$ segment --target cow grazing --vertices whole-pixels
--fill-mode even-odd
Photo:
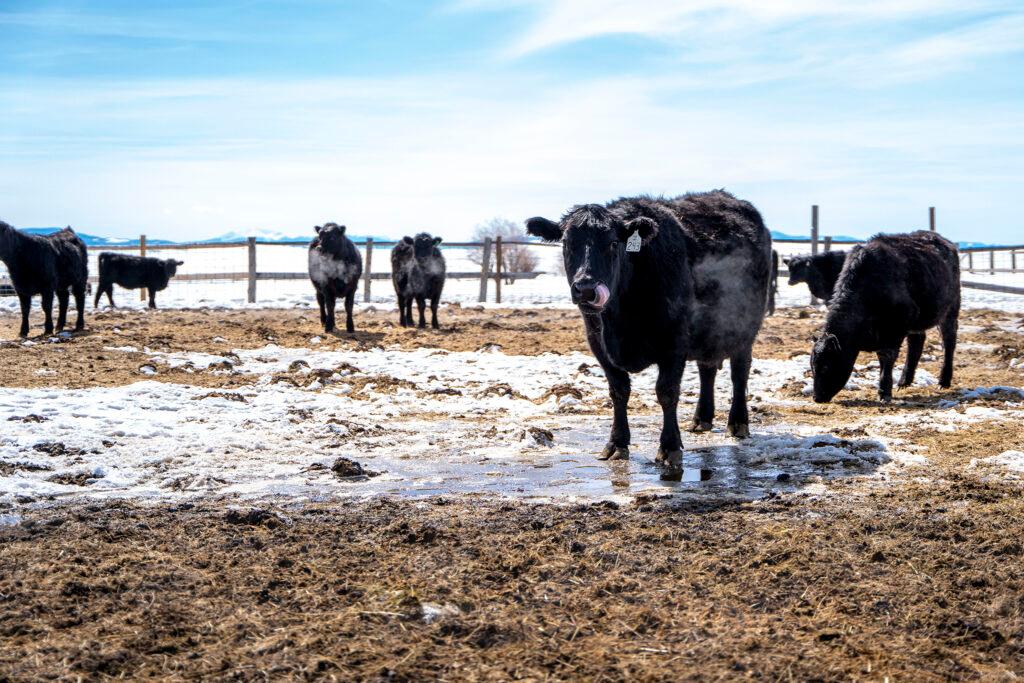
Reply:
[[[437,309],[445,282],[446,272],[445,260],[438,246],[443,240],[424,232],[417,234],[414,238],[406,236],[394,247],[391,254],[392,272],[392,279],[398,301],[401,326],[413,326],[412,304],[415,299],[419,312],[419,328],[425,328],[425,302],[429,298],[432,317],[431,324],[434,329],[438,329]]]
[[[615,411],[609,440],[600,457],[604,459],[627,459],[630,437],[626,410],[630,393],[630,374],[657,364],[660,373],[655,388],[664,417],[658,454],[666,478],[677,478],[681,471],[682,446],[677,415],[681,378],[685,362],[692,359],[698,366],[701,387],[692,430],[710,430],[714,411],[714,380],[721,362],[728,357],[733,384],[733,398],[728,420],[728,430],[734,437],[749,437],[746,391],[753,343],[764,317],[771,273],[771,237],[755,207],[722,190],[667,199],[643,197],[623,198],[604,205],[576,205],[557,222],[535,217],[526,222],[528,232],[549,241],[560,241],[572,298],[583,315],[588,343],[605,372]]]
[[[166,289],[170,280],[176,273],[177,267],[184,264],[183,261],[108,252],[103,252],[98,256],[99,274],[99,282],[94,301],[94,307],[98,307],[101,296],[105,293],[111,308],[115,306],[112,296],[114,284],[126,289],[136,289],[143,287],[148,290],[149,308],[156,309],[155,296],[156,292]]]
[[[767,315],[773,316],[776,308],[776,299],[778,292],[779,256],[777,251],[773,249],[771,253],[772,262],[771,263],[771,280],[769,288],[767,312]]]
[[[832,298],[834,288],[844,264],[847,255],[847,251],[829,251],[821,254],[800,256],[790,258],[785,260],[789,273],[789,285],[795,285],[802,282],[807,283],[809,290],[814,297],[824,301],[828,304]]]
[[[88,263],[86,246],[70,227],[48,235],[25,234],[0,220],[0,257],[9,271],[13,287],[20,300],[22,322],[19,334],[23,337],[28,335],[31,298],[39,293],[45,317],[44,334],[53,333],[52,308],[54,294],[58,299],[59,307],[57,330],[61,331],[65,327],[70,294],[74,294],[77,311],[76,332],[84,328],[85,299],[88,276]]]
[[[346,314],[346,329],[350,333],[355,331],[352,315],[355,295],[363,269],[362,258],[353,242],[345,236],[346,227],[331,222],[321,226],[316,226],[317,237],[312,240],[309,246],[308,256],[309,276],[314,286],[320,311],[320,318],[326,332],[333,332],[335,328],[335,311],[337,298],[344,298]]]
[[[851,250],[839,277],[827,316],[823,334],[815,342],[810,359],[814,376],[813,395],[815,402],[828,402],[846,385],[860,351],[876,351],[880,365],[879,396],[884,402],[892,399],[892,371],[903,340],[907,339],[907,355],[899,387],[911,385],[923,349],[926,329],[939,325],[943,341],[944,359],[939,382],[942,388],[951,386],[960,304],[960,276],[958,251],[954,244],[933,232],[918,231],[909,234],[879,235]]]

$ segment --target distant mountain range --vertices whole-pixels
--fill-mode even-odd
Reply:
[[[277,242],[281,243],[307,242],[312,238],[312,234],[299,236],[287,235],[278,231],[262,230],[255,230],[246,232],[232,231],[216,237],[203,240],[192,240],[188,243],[207,243],[212,244],[244,241],[252,235],[262,242]],[[90,247],[128,246],[138,244],[138,239],[115,238],[103,237],[76,231],[80,238]],[[771,233],[773,240],[782,242],[808,239],[808,235],[792,235],[772,229]],[[61,229],[56,227],[23,228],[26,233],[39,234],[48,234]],[[154,246],[182,243],[177,241],[147,237],[147,245]],[[958,242],[959,248],[974,248],[994,246],[998,245],[980,242]],[[861,238],[833,234],[832,239],[836,241],[856,241]],[[366,240],[367,235],[349,234],[350,238],[356,241]],[[386,242],[395,238],[373,235],[374,241]]]

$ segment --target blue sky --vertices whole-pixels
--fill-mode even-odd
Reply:
[[[0,0],[0,218],[20,226],[71,224],[84,231],[114,236],[205,237],[233,231],[272,230],[300,235],[328,219],[344,222],[357,233],[399,235],[424,228],[457,239],[489,217],[557,216],[571,205],[636,193],[671,194],[722,186],[755,203],[775,230],[805,232],[812,203],[820,203],[823,232],[859,235],[924,227],[929,204],[938,206],[939,229],[955,239],[1024,242],[1019,205],[1024,178],[1024,9],[1019,0],[694,0],[519,0],[212,2]]]

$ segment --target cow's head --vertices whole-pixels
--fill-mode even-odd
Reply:
[[[791,257],[784,260],[789,272],[789,284],[793,285],[809,281],[808,280],[811,259],[807,256],[800,256],[796,257]]]
[[[561,241],[566,275],[571,289],[572,300],[586,314],[600,313],[619,293],[624,281],[623,272],[627,262],[626,244],[632,238],[643,250],[658,234],[658,224],[646,216],[626,219],[599,205],[585,205],[572,208],[558,223],[538,216],[526,221],[527,232],[550,242]]]
[[[811,355],[811,367],[813,375],[813,398],[816,403],[827,403],[846,385],[852,373],[858,354],[854,344],[841,342],[835,335],[826,333],[816,340]]]
[[[164,262],[164,268],[166,273],[168,277],[173,277],[176,273],[177,267],[184,264],[184,262],[179,260],[171,259],[166,259]]]
[[[442,242],[442,238],[438,237],[434,237],[425,232],[421,232],[413,238],[406,236],[403,241],[412,245],[414,256],[420,260],[430,258],[434,252],[434,248]]]
[[[346,226],[330,222],[314,228],[319,236],[321,246],[328,251],[333,252],[338,251],[341,247],[345,240],[345,236]]]

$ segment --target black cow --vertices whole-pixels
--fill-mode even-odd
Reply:
[[[337,298],[344,298],[346,314],[346,329],[350,333],[355,331],[352,314],[356,292],[363,269],[362,258],[353,242],[345,236],[346,227],[331,222],[321,226],[315,226],[317,236],[310,242],[308,256],[309,276],[316,290],[316,296],[320,311],[320,318],[326,332],[333,332],[335,328],[335,311]]]
[[[951,386],[960,304],[960,275],[958,249],[953,243],[930,231],[918,231],[909,234],[879,235],[851,250],[837,283],[827,316],[823,335],[814,344],[811,359],[814,381],[813,395],[816,402],[828,402],[846,385],[860,351],[876,351],[880,365],[879,396],[884,402],[892,399],[892,371],[903,340],[907,338],[907,355],[899,387],[911,385],[923,349],[926,329],[939,325],[943,341],[944,359],[939,382],[942,388]]]
[[[773,249],[771,253],[772,262],[771,263],[771,279],[769,289],[767,315],[773,317],[776,307],[776,299],[778,292],[779,256],[777,251]]]
[[[710,430],[714,411],[714,378],[723,359],[729,358],[734,393],[727,428],[734,437],[749,437],[746,391],[753,343],[764,317],[771,273],[771,237],[755,207],[722,190],[667,199],[645,197],[623,198],[604,205],[575,206],[557,222],[535,217],[526,222],[528,232],[549,241],[562,241],[565,267],[573,301],[583,314],[588,343],[607,376],[615,413],[610,438],[600,457],[604,459],[627,459],[630,436],[627,414],[631,374],[656,364],[660,372],[655,389],[664,414],[657,460],[665,466],[665,478],[676,478],[681,472],[682,443],[676,415],[684,363],[690,359],[698,364],[701,388],[692,430]]]
[[[126,289],[137,289],[144,286],[148,291],[149,299],[149,308],[156,309],[155,292],[165,290],[170,280],[176,273],[177,267],[184,264],[183,261],[108,252],[101,252],[98,258],[99,272],[99,282],[94,301],[94,307],[98,307],[101,296],[105,293],[111,308],[115,306],[112,296],[114,284]]]
[[[54,294],[58,299],[59,307],[57,330],[61,331],[65,326],[70,293],[74,295],[77,311],[76,332],[84,329],[84,311],[88,272],[88,263],[86,246],[70,227],[45,236],[26,234],[0,220],[0,257],[9,271],[13,287],[20,300],[22,322],[19,334],[23,337],[28,335],[31,298],[39,293],[45,317],[44,334],[53,333],[52,308]]]
[[[431,324],[434,329],[438,329],[437,309],[445,282],[446,272],[445,260],[438,246],[442,239],[424,232],[417,234],[414,238],[406,236],[393,249],[391,255],[392,279],[398,301],[401,326],[413,326],[412,304],[415,299],[419,312],[419,328],[425,328],[425,311],[426,299],[430,299],[432,318]]]
[[[815,255],[807,255],[784,259],[789,271],[789,285],[795,285],[802,282],[806,283],[812,295],[828,304],[832,298],[834,288],[846,259],[847,251],[830,251]]]

